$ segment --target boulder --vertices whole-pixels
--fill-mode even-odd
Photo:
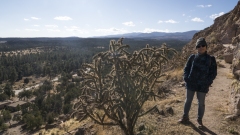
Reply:
[[[239,80],[240,78],[240,70],[236,70],[238,71],[234,71],[233,74],[235,78]]]
[[[233,58],[233,53],[228,53],[224,54],[224,59],[226,63],[230,63],[231,65]]]
[[[240,70],[240,62],[239,58],[234,58],[232,62],[232,69],[234,73],[236,70]],[[236,57],[236,56],[237,55],[233,56]]]
[[[240,70],[240,63],[238,59],[238,62],[236,62],[235,66],[234,66],[236,70]]]

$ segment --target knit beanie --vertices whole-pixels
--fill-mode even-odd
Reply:
[[[196,45],[196,49],[197,47],[197,46],[202,45],[206,45],[207,48],[207,41],[206,43],[205,38],[201,37],[198,39],[197,38]]]

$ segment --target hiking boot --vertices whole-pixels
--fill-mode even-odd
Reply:
[[[197,119],[198,127],[199,128],[203,128],[204,127],[201,119]]]
[[[187,117],[183,117],[177,121],[179,122],[177,123],[184,123],[182,124],[189,122],[189,118]]]

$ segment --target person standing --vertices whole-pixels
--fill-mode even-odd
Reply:
[[[199,128],[203,127],[203,125],[202,120],[204,115],[205,109],[205,98],[207,93],[208,93],[210,85],[212,84],[217,75],[217,66],[215,57],[208,54],[207,53],[207,42],[204,40],[206,39],[202,37],[198,39],[197,38],[196,44],[197,54],[192,54],[188,59],[185,65],[184,70],[183,78],[185,82],[186,86],[186,98],[184,106],[184,113],[182,117],[178,122],[183,123],[185,123],[189,121],[189,113],[194,95],[196,93],[198,101],[198,112],[197,121]]]

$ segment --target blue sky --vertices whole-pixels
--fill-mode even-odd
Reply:
[[[136,32],[143,32],[147,33],[152,32],[183,32],[193,30],[201,30],[213,24],[215,18],[224,14],[232,10],[237,4],[238,0],[0,0],[0,37],[68,37],[72,36],[85,37],[109,35]]]

